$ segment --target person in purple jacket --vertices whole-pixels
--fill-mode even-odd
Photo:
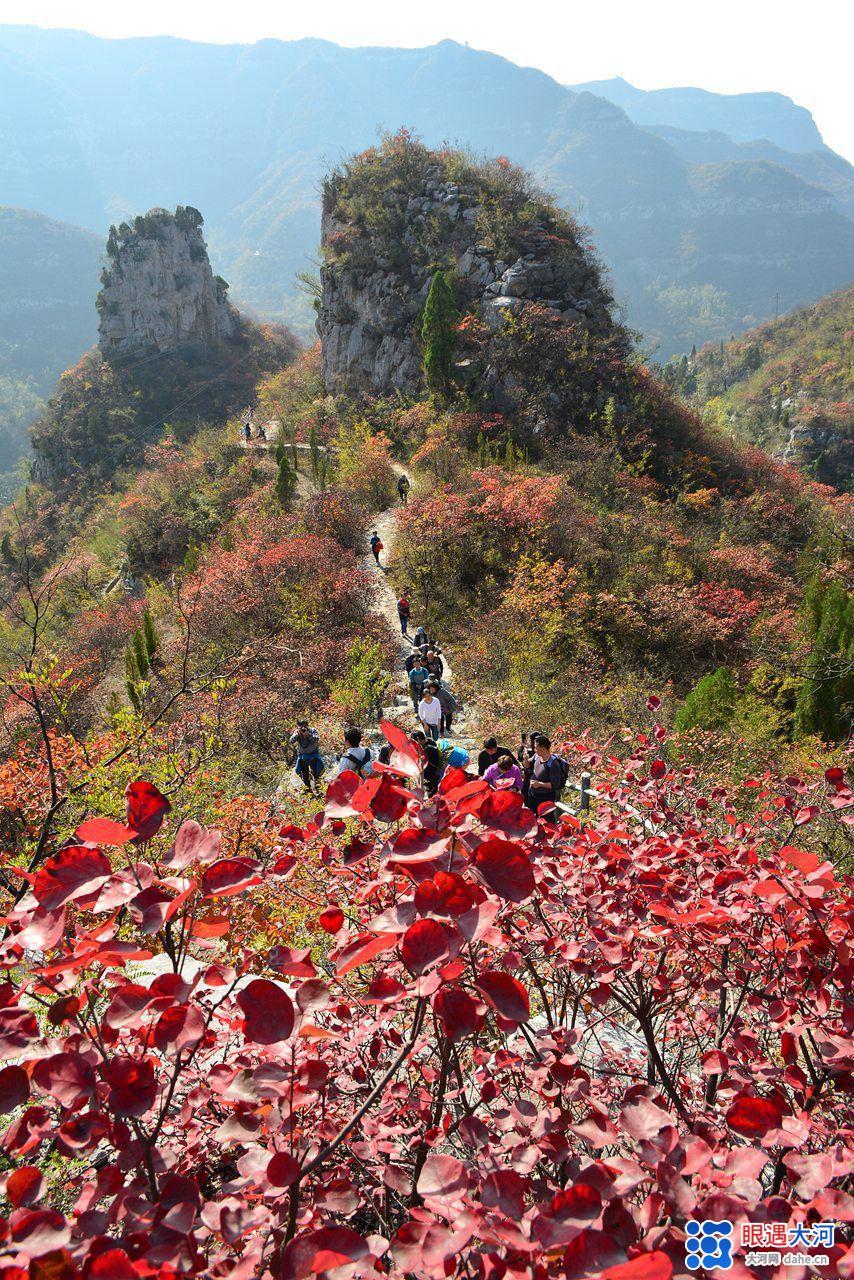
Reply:
[[[522,792],[523,776],[519,767],[508,754],[502,754],[495,763],[487,768],[484,774],[484,778],[495,790],[514,790]]]

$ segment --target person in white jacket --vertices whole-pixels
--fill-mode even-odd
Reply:
[[[442,718],[442,707],[437,697],[431,692],[429,688],[425,688],[423,695],[418,705],[418,715],[427,737],[436,742],[439,735],[439,728]]]

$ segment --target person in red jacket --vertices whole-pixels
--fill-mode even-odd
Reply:
[[[401,632],[403,636],[408,638],[408,625],[411,615],[411,609],[405,593],[397,600],[397,607],[398,615],[401,627]]]

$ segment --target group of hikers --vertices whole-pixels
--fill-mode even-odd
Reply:
[[[501,745],[495,737],[486,738],[477,759],[477,773],[495,790],[519,792],[528,806],[537,811],[544,804],[553,805],[559,801],[568,777],[568,762],[553,752],[550,739],[542,733],[523,734],[518,752]],[[424,753],[423,783],[428,796],[435,793],[446,770],[450,768],[466,768],[470,761],[469,753],[464,749],[421,729],[410,735]],[[321,754],[318,731],[302,720],[291,735],[290,744],[295,754],[295,770],[309,794],[320,794],[320,779],[326,771],[326,764]],[[351,771],[363,779],[372,775],[375,759],[373,750],[362,742],[362,731],[357,727],[347,727],[343,734],[343,749],[338,758],[338,772]],[[389,764],[392,747],[386,743],[377,753],[376,760],[383,764]]]

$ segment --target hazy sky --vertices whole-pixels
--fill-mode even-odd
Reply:
[[[110,37],[147,34],[168,34],[212,42],[249,42],[266,37],[289,39],[315,35],[347,45],[369,44],[419,46],[450,38],[504,55],[515,62],[540,68],[565,83],[622,75],[642,89],[691,84],[723,93],[770,89],[783,92],[811,110],[827,143],[854,161],[854,112],[850,87],[854,9],[849,0],[609,0],[513,0],[420,0],[325,0],[321,3],[263,0],[145,0],[0,0],[0,21],[77,28]]]

